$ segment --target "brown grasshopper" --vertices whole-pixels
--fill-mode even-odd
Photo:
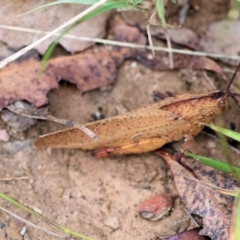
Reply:
[[[217,116],[223,114],[228,108],[228,100],[229,96],[233,97],[240,95],[235,93],[230,93],[230,88],[240,67],[240,63],[224,91],[215,91],[209,94],[183,94],[173,97],[169,97],[161,101],[145,107],[128,112],[125,114],[85,124],[84,126],[92,131],[99,137],[96,141],[92,139],[79,129],[75,127],[41,136],[34,144],[38,147],[63,148],[80,148],[86,150],[96,149],[95,154],[100,157],[123,154],[131,154],[147,152],[158,149],[167,143],[179,140],[187,136],[195,136],[201,131],[205,123],[209,123]]]

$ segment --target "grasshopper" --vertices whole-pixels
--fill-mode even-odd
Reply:
[[[228,109],[229,99],[229,95],[236,100],[234,96],[239,96],[239,94],[229,92],[230,88],[240,67],[240,62],[237,68],[227,86],[225,90],[220,90],[212,92],[208,94],[190,94],[186,93],[172,97],[168,97],[161,101],[145,107],[128,112],[125,114],[85,124],[84,126],[92,131],[99,137],[96,141],[92,139],[78,128],[74,127],[44,135],[37,140],[35,144],[38,147],[63,148],[78,148],[86,150],[95,150],[97,157],[103,157],[124,154],[134,154],[147,152],[155,150],[170,142],[177,141],[185,137],[197,135],[202,129],[206,123],[210,123],[216,116],[221,115]]]

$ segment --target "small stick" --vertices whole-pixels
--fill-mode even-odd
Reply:
[[[156,15],[157,11],[155,11],[150,17],[150,18],[147,25],[147,32],[149,44],[151,46],[152,54],[155,58],[155,51],[154,53],[153,43],[150,30],[150,25],[154,15]]]
[[[94,140],[98,140],[98,139],[97,135],[92,132],[91,130],[84,126],[80,124],[73,122],[72,120],[60,119],[50,115],[45,116],[41,115],[39,116],[35,116],[25,113],[20,110],[16,110],[16,108],[11,105],[7,107],[8,111],[9,109],[10,111],[23,116],[35,119],[46,120],[52,121],[55,122],[64,124],[71,127],[75,127],[79,129],[89,136],[91,138]]]
[[[152,48],[156,51],[170,52],[188,55],[195,56],[200,56],[216,58],[223,58],[235,60],[240,60],[240,56],[234,55],[228,55],[216,53],[204,52],[173,48],[169,49],[168,47],[153,46],[147,45],[138,44],[126,42],[117,41],[105,39],[96,38],[84,37],[80,37],[73,35],[69,34],[65,34],[62,38],[74,39],[82,41],[87,41],[99,43],[107,45],[127,47],[131,48],[144,49],[152,50]],[[44,31],[43,31],[27,28],[4,25],[0,25],[0,29],[7,29],[9,30],[22,32],[29,33],[43,34],[47,34],[50,32]],[[223,68],[224,73],[225,72],[235,72],[232,70],[227,68]],[[56,33],[52,35],[54,36],[58,36],[61,34],[57,33]],[[168,25],[168,27],[172,27],[170,26]]]
[[[157,11],[155,9],[155,12],[151,15],[149,20],[148,23],[147,28],[147,32],[149,43],[150,44],[153,56],[155,57],[154,47],[153,44],[151,35],[150,30],[150,25],[152,24],[153,26],[157,26],[157,24],[153,24],[152,21],[153,17],[156,15]],[[164,28],[163,29],[164,33],[166,38],[167,46],[168,49],[172,49],[172,47],[170,37],[168,33],[168,30]],[[173,52],[171,51],[169,51],[169,65],[170,69],[174,69]]]
[[[200,226],[197,222],[193,217],[186,207],[184,209],[185,213],[189,216],[191,220],[195,225],[195,226],[199,228]]]
[[[4,178],[0,178],[0,181],[11,181],[14,180],[12,181],[17,180],[25,180],[30,178],[27,176],[23,176],[21,177],[12,177]]]
[[[163,28],[165,35],[168,49],[172,49],[172,46],[169,34],[168,35],[168,30],[164,28]],[[173,53],[172,51],[169,51],[169,65],[170,69],[174,69]]]
[[[39,226],[19,216],[4,208],[0,206],[0,209],[5,212],[22,222],[34,228],[42,231],[52,236],[57,237],[63,239],[71,239],[67,236],[63,236],[55,233],[48,230],[46,230]]]
[[[217,89],[212,80],[208,75],[206,71],[203,71],[203,74],[205,78],[214,90],[216,90]]]

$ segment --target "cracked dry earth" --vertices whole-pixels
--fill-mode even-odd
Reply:
[[[122,156],[100,159],[93,156],[91,152],[86,152],[79,150],[46,149],[41,150],[29,145],[15,154],[6,153],[2,150],[0,176],[11,177],[27,176],[29,179],[14,181],[0,181],[0,189],[13,198],[28,206],[52,220],[77,232],[90,236],[95,239],[130,239],[147,240],[170,236],[178,232],[196,227],[184,210],[184,205],[178,196],[166,163],[160,157],[153,153],[127,156]],[[91,121],[91,115],[97,112],[101,107],[105,117],[113,116],[124,110],[130,110],[145,106],[153,102],[151,94],[155,89],[164,93],[169,92],[174,95],[186,92],[189,85],[180,76],[179,71],[159,72],[154,72],[135,62],[126,61],[119,70],[116,84],[81,95],[75,86],[63,82],[58,90],[52,91],[49,95],[49,104],[50,114],[60,118],[71,119],[76,122],[83,123]],[[137,210],[139,205],[148,198],[160,193],[170,193],[174,199],[174,207],[168,216],[156,222],[148,221],[139,217]],[[1,211],[0,225],[1,223],[0,239],[24,239],[19,233],[24,224]],[[40,121],[20,136],[15,134],[15,137],[22,141],[33,139],[42,134],[65,128],[64,126],[51,122]],[[215,148],[213,153],[215,157],[221,156],[221,150],[216,141],[210,138],[203,138],[201,134],[196,138],[195,150],[199,154],[212,154],[208,147],[214,144]],[[208,92],[213,90],[199,70],[196,75],[191,81],[189,92],[194,93]],[[47,230],[56,231],[43,222],[0,199],[0,205]],[[48,240],[57,238],[27,226],[28,239],[44,239]],[[231,119],[237,119],[234,105],[226,119],[226,126],[229,126]],[[1,121],[1,127],[6,126]],[[226,85],[222,81],[221,86]],[[179,147],[181,142],[175,146]]]

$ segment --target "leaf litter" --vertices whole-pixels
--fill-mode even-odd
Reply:
[[[155,59],[149,59],[149,51],[145,52],[139,51],[135,49],[119,47],[115,47],[109,50],[107,47],[97,47],[92,50],[88,50],[82,53],[70,56],[57,57],[49,60],[43,73],[39,72],[40,66],[40,62],[34,59],[29,59],[20,63],[14,63],[0,71],[0,109],[17,100],[25,100],[37,107],[39,107],[47,103],[47,94],[50,90],[58,87],[58,81],[62,79],[75,84],[82,93],[114,83],[117,75],[117,68],[125,59],[134,58],[149,67],[155,70],[170,70],[167,55],[159,54]],[[203,57],[195,57],[176,54],[174,56],[174,66],[176,69],[181,68],[205,69],[217,72],[220,76],[225,77],[222,70],[213,60]],[[116,25],[114,29],[114,39],[120,41],[143,44],[146,42],[146,37],[136,28],[123,25]]]

